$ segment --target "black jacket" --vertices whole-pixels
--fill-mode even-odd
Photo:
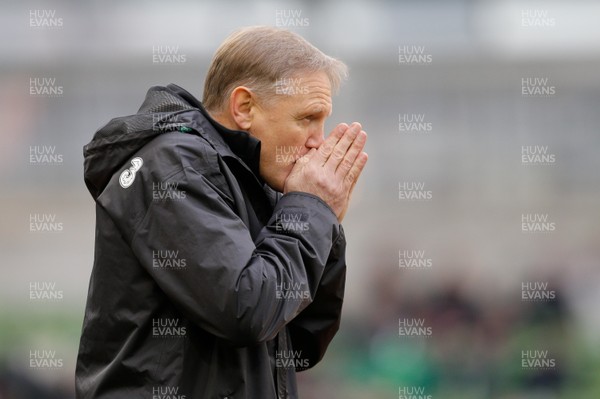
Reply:
[[[277,194],[258,177],[260,142],[245,132],[228,130],[210,118],[197,99],[178,86],[152,87],[137,114],[113,119],[96,133],[92,141],[84,147],[85,182],[96,203],[96,229],[94,261],[76,367],[76,398],[175,398],[179,399],[240,398],[263,399],[297,397],[295,372],[317,364],[339,327],[345,280],[345,237],[333,211],[318,197],[304,193]]]

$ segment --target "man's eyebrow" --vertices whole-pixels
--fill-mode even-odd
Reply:
[[[321,114],[325,114],[329,115],[331,112],[331,107],[328,107],[322,104],[318,104],[316,105],[312,105],[306,108],[304,112],[306,114],[311,114],[316,115]]]

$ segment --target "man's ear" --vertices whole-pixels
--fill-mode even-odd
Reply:
[[[248,131],[251,126],[253,114],[254,100],[249,89],[243,86],[238,86],[232,91],[229,102],[229,109],[231,117],[239,130]]]

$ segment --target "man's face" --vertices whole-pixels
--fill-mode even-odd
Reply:
[[[331,96],[331,86],[327,76],[323,71],[282,80],[276,86],[273,100],[267,104],[261,102],[254,108],[251,126],[249,130],[252,135],[261,141],[260,174],[267,184],[276,190],[283,191],[285,181],[294,166],[296,160],[304,155],[312,148],[318,148],[324,140],[324,122],[331,113],[332,109]]]

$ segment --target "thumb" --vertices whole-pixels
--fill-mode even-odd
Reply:
[[[296,160],[296,164],[304,164],[309,162],[314,157],[317,152],[317,149],[315,148],[311,148],[306,154]]]

